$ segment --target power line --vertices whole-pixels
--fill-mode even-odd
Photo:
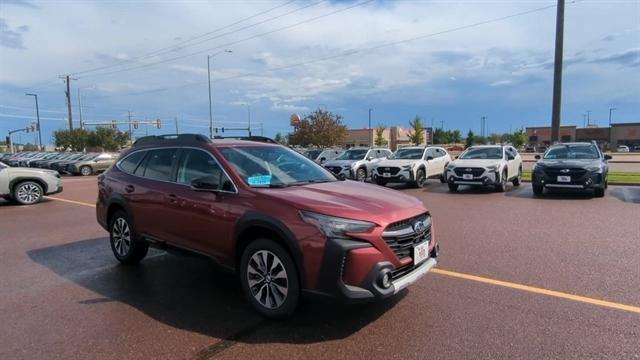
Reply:
[[[273,11],[286,6],[298,0],[291,0],[282,4],[239,20],[227,25],[220,27],[208,32],[198,35],[187,40],[182,41],[175,44],[152,51],[130,59],[123,60],[117,63],[94,68],[72,73],[72,75],[77,75],[96,71],[116,67],[130,63],[136,62],[139,60],[159,55],[165,53],[185,48],[185,47],[197,45],[196,44],[184,45],[220,31],[229,28],[246,21]],[[248,26],[249,27],[255,26],[255,24]],[[239,31],[245,28],[234,30]],[[226,33],[221,36],[229,33]]]
[[[362,6],[374,1],[376,0],[365,0],[365,1],[337,10],[292,24],[269,31],[238,40],[226,43],[215,47],[209,48],[186,54],[146,64],[136,66],[128,68],[101,73],[85,75],[84,78],[89,77],[109,75],[144,68],[178,60],[185,58],[210,52],[214,50],[225,48],[260,37],[296,27],[305,24],[352,9],[356,7]]]
[[[348,50],[336,55],[332,55],[303,62],[295,63],[278,67],[262,70],[258,73],[247,73],[227,77],[216,80],[217,82],[262,75],[265,73],[278,71],[298,67],[304,66],[316,63],[376,50],[401,44],[425,39],[445,34],[459,31],[498,22],[539,12],[550,9],[555,8],[557,4],[554,4],[495,18],[456,27],[431,33],[381,44],[369,47]],[[125,96],[133,96],[164,91],[172,89],[179,89],[206,84],[206,82],[195,82],[173,87],[158,88],[134,93],[118,94],[96,97],[94,98],[107,98]],[[576,0],[571,3],[581,2],[585,0]]]

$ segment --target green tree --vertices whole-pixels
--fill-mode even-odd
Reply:
[[[87,147],[94,148],[99,148],[105,151],[117,151],[126,145],[129,141],[129,134],[112,128],[100,127],[93,131],[89,132],[87,139]]]
[[[53,132],[54,142],[57,147],[65,150],[69,149],[75,151],[83,151],[87,146],[89,134],[88,130],[82,129],[77,128],[72,130],[58,130]]]
[[[415,145],[420,145],[424,143],[424,129],[423,125],[422,120],[417,114],[414,119],[408,123],[413,131],[408,133],[409,140]],[[435,141],[435,132],[434,134],[434,143]]]
[[[511,136],[511,141],[512,145],[516,148],[519,148],[523,146],[527,141],[527,136],[524,130],[522,128],[520,129],[516,129]]]
[[[501,135],[496,133],[493,133],[489,135],[488,138],[489,143],[494,144],[499,144],[501,140]]]
[[[387,145],[387,141],[384,137],[384,132],[387,128],[383,125],[378,125],[376,129],[375,130],[376,136],[374,142],[375,146],[382,146]]]
[[[347,137],[347,128],[342,122],[343,116],[320,109],[317,109],[304,117],[300,122],[296,124],[295,128],[293,133],[289,134],[289,142],[291,145],[308,146],[312,145],[320,147],[331,147],[339,144]]]
[[[511,134],[507,133],[503,133],[501,136],[501,142],[506,144],[511,142],[511,138],[512,138]]]
[[[475,141],[475,136],[472,130],[469,130],[465,142],[465,146],[466,148],[470,147],[474,145],[476,140]]]
[[[275,135],[274,140],[275,141],[280,144],[284,144],[286,143],[286,139],[285,138],[282,134],[282,133],[279,132]]]
[[[462,136],[460,130],[456,130],[458,129],[451,131],[450,136],[450,143],[453,143],[458,144],[462,142]]]

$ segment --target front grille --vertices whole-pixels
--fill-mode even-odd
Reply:
[[[566,176],[570,176],[573,178],[579,178],[583,177],[586,173],[586,169],[580,168],[547,168],[543,170],[548,177]]]
[[[405,267],[398,268],[391,271],[392,281],[396,280],[406,275],[411,272],[415,269],[416,265],[412,263],[412,264],[404,266]]]
[[[428,214],[423,214],[415,217],[390,224],[382,234],[384,240],[398,258],[411,257],[413,252],[413,247],[417,244],[421,243],[425,241],[429,242],[431,239],[431,219]],[[423,221],[426,225],[425,230],[419,233],[414,232],[413,225],[418,221]]]
[[[457,176],[462,177],[464,173],[465,174],[472,174],[474,178],[475,177],[479,177],[485,172],[485,168],[478,168],[468,167],[470,168],[462,167],[458,167],[460,168],[455,168],[454,171]]]
[[[325,168],[332,172],[336,174],[338,174],[342,171],[342,167],[338,166],[328,166]]]
[[[380,167],[376,170],[378,170],[378,173],[382,174],[383,173],[389,173],[392,175],[397,175],[400,170],[400,168],[396,167]]]

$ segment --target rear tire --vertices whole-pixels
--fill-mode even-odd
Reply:
[[[448,186],[450,192],[455,192],[458,190],[458,186],[460,185],[449,183]]]
[[[84,166],[82,166],[79,170],[80,175],[85,176],[89,176],[93,174],[93,170],[90,166],[86,165]]]
[[[149,245],[142,239],[133,232],[132,222],[128,214],[123,211],[117,211],[112,215],[109,226],[110,240],[112,251],[117,260],[124,264],[130,265],[139,263],[147,254]]]
[[[15,185],[12,193],[12,197],[14,201],[21,205],[31,205],[37,203],[42,200],[43,194],[44,192],[42,186],[36,182],[32,181],[24,181]]]
[[[292,258],[284,248],[272,240],[262,238],[252,242],[247,246],[242,255],[240,270],[241,287],[248,301],[256,311],[265,317],[273,319],[281,319],[289,317],[293,314],[298,304],[300,295],[300,287],[297,269]]]
[[[534,195],[538,196],[543,194],[543,186],[541,185],[532,185],[533,193]]]

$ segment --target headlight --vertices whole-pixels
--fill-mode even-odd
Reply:
[[[487,170],[490,171],[495,171],[499,170],[500,166],[499,164],[494,164],[496,165],[491,165],[486,167]]]
[[[370,222],[334,217],[306,211],[300,211],[300,215],[305,222],[317,227],[319,231],[325,235],[325,236],[335,238],[335,237],[344,238],[346,237],[346,233],[362,233],[367,232],[374,228],[375,224]]]
[[[406,170],[410,170],[414,168],[413,167],[415,166],[415,162],[414,164],[404,165],[403,164],[402,169]]]
[[[349,164],[347,165],[343,165],[343,169],[347,169],[352,168],[350,167],[354,164]]]
[[[451,163],[447,165],[447,169],[450,170],[456,169],[454,168],[457,167],[453,164]]]
[[[599,172],[603,169],[599,166],[589,166],[591,167],[587,167],[586,170],[590,172]]]

